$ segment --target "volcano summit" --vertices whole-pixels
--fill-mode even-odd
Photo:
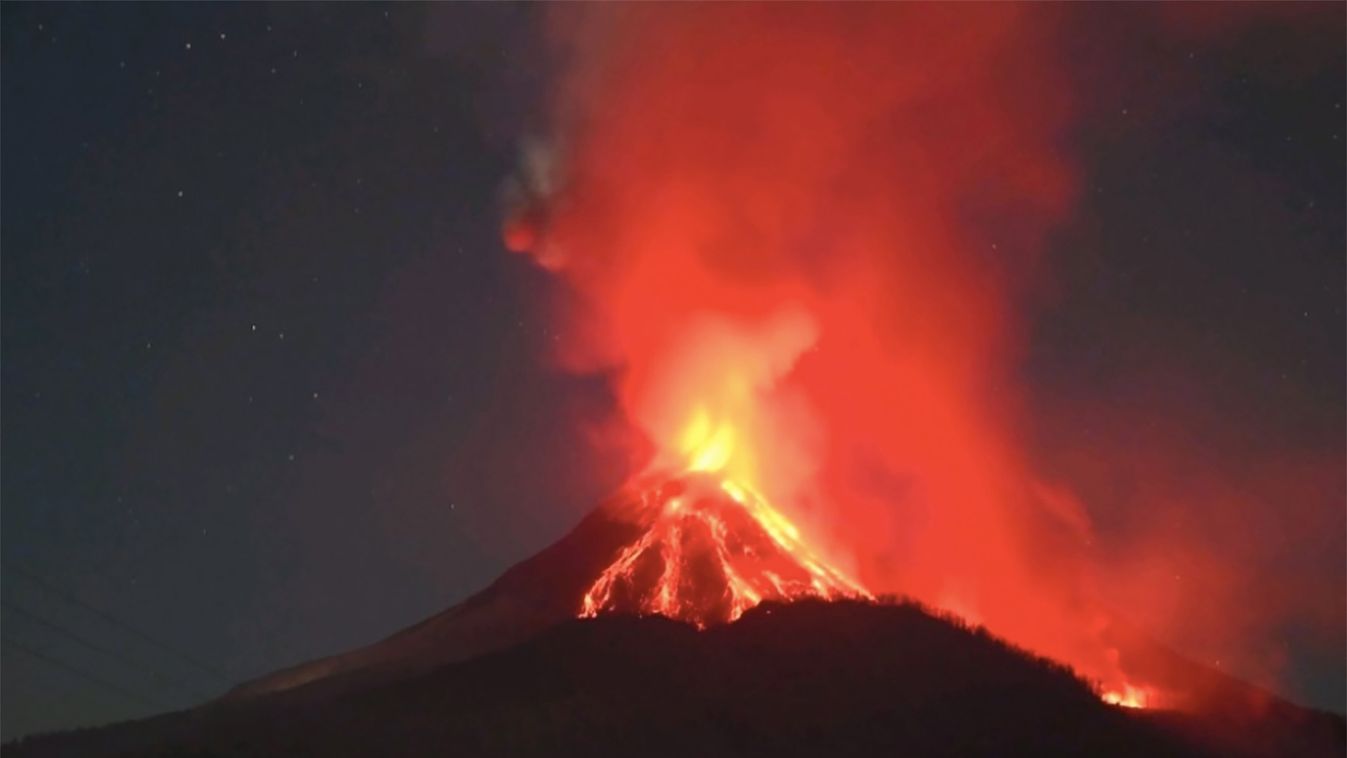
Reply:
[[[735,620],[749,608],[765,600],[789,600],[803,598],[870,597],[868,592],[814,556],[801,540],[798,529],[755,492],[728,479],[720,480],[709,474],[693,473],[646,486],[628,505],[631,519],[644,529],[639,538],[626,546],[583,596],[582,615],[590,617],[606,612],[661,615],[699,626]]]

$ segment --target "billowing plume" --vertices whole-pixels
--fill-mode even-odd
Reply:
[[[557,314],[563,336],[554,358],[569,371],[611,373],[625,416],[649,439],[648,464],[669,466],[688,454],[720,456],[715,467],[752,486],[800,525],[814,549],[874,591],[903,593],[962,615],[1036,651],[1066,660],[1134,703],[1152,694],[1149,683],[1131,682],[1106,634],[1110,620],[1093,587],[1091,519],[1072,493],[1030,469],[1020,427],[1021,396],[1012,377],[1024,336],[1014,303],[1036,276],[1044,237],[1071,210],[1076,171],[1063,143],[1074,112],[1070,88],[1059,67],[1057,11],[1045,6],[765,5],[736,3],[711,6],[612,5],[562,8],[549,17],[557,54],[568,63],[557,89],[552,138],[529,147],[504,234],[509,248],[532,255],[573,289],[574,305]]]

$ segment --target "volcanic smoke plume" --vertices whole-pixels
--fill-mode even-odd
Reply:
[[[550,141],[529,148],[505,242],[563,278],[574,296],[556,315],[563,336],[553,357],[565,370],[610,374],[626,418],[649,444],[632,452],[636,469],[663,472],[684,487],[683,471],[702,472],[711,500],[650,495],[647,540],[628,547],[586,595],[583,614],[609,609],[661,612],[701,623],[732,618],[762,597],[897,592],[952,611],[1034,650],[1066,661],[1129,704],[1168,694],[1125,670],[1127,656],[1103,640],[1111,621],[1092,584],[1090,518],[1070,492],[1030,469],[1021,436],[1021,396],[1012,375],[1024,337],[1015,304],[1035,277],[1045,234],[1071,210],[1076,172],[1062,146],[1074,109],[1061,69],[1058,12],[1039,6],[826,5],[768,6],[735,3],[715,6],[601,6],[561,9],[550,18],[557,55],[565,61]],[[763,520],[739,518],[741,547],[730,560],[722,530],[730,524],[726,486],[748,494],[795,533],[788,551],[775,539],[759,539]],[[710,595],[686,587],[696,570],[715,576]],[[680,575],[679,558],[696,554],[702,568]]]

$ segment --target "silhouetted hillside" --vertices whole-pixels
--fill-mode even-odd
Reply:
[[[226,702],[146,721],[45,737],[6,747],[6,756],[154,755],[171,756],[667,755],[671,756],[1018,755],[1224,755],[1245,725],[1221,725],[1227,738],[1218,749],[1198,744],[1211,734],[1197,718],[1134,712],[1108,706],[1063,666],[1015,650],[986,634],[929,614],[915,605],[805,601],[785,606],[764,603],[733,624],[702,631],[660,618],[607,617],[566,622],[522,644],[401,680],[361,689],[304,697],[284,693],[248,701]],[[1304,721],[1278,727],[1271,753],[1279,755],[1343,755],[1343,719],[1305,711]]]

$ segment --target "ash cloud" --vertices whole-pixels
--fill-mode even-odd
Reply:
[[[1096,106],[1086,80],[1063,64],[1079,53],[1080,15],[1045,6],[609,6],[555,8],[546,18],[553,59],[566,62],[553,90],[551,138],[528,149],[504,232],[509,248],[532,255],[570,288],[571,298],[554,316],[564,335],[550,358],[567,371],[610,375],[626,420],[653,441],[634,457],[655,456],[684,409],[742,379],[740,365],[773,365],[769,381],[749,382],[755,477],[825,550],[875,591],[904,593],[962,614],[1023,645],[1067,661],[1108,686],[1130,677],[1102,635],[1119,609],[1165,639],[1178,638],[1173,610],[1204,599],[1211,616],[1185,619],[1218,649],[1265,679],[1277,676],[1275,656],[1250,651],[1268,637],[1270,625],[1238,609],[1236,588],[1253,579],[1190,530],[1137,529],[1123,535],[1100,523],[1090,486],[1101,474],[1051,464],[1032,437],[1043,432],[1020,369],[1033,325],[1030,303],[1052,289],[1057,261],[1044,258],[1050,236],[1071,220],[1086,177],[1073,137]],[[1194,17],[1163,12],[1141,20],[1186,40],[1231,34]],[[1157,476],[1138,486],[1151,523],[1161,523],[1177,496]],[[779,342],[751,339],[793,312],[809,323],[782,360]],[[1199,580],[1182,586],[1162,581],[1177,556]],[[1111,59],[1093,64],[1100,80],[1125,81]],[[1146,453],[1121,443],[1107,454],[1141,462]],[[708,335],[689,348],[689,324]],[[1213,485],[1197,485],[1183,497],[1210,495]],[[1214,469],[1202,456],[1187,456],[1206,473]],[[1210,600],[1213,586],[1232,602]],[[1280,619],[1295,612],[1266,607]],[[1122,57],[1125,45],[1102,53]]]

